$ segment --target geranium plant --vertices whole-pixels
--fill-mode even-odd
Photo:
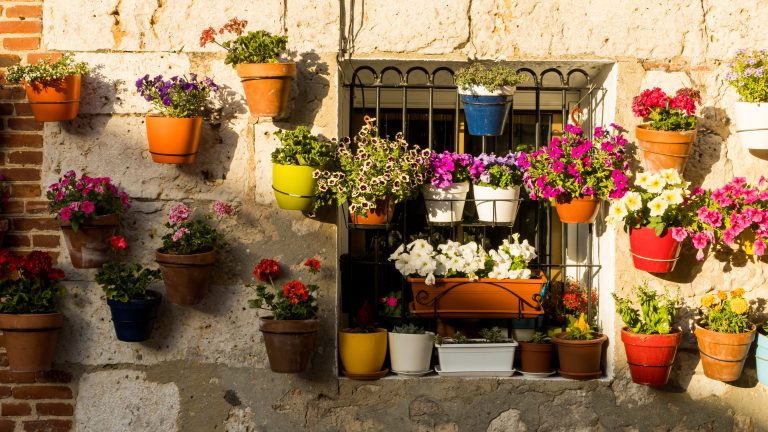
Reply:
[[[55,303],[57,298],[64,294],[64,289],[59,282],[65,275],[63,271],[53,266],[52,257],[46,252],[34,251],[24,256],[15,255],[6,250],[0,250],[0,313],[9,314],[44,314],[56,312],[57,308]]]
[[[467,67],[457,70],[455,76],[455,83],[460,90],[470,93],[477,93],[490,92],[492,93],[496,91],[502,95],[504,92],[505,88],[511,88],[524,81],[525,81],[525,75],[517,72],[512,67],[498,63],[491,65],[485,65],[481,63],[474,63]]]
[[[114,300],[122,302],[127,302],[133,299],[143,299],[148,298],[146,291],[148,286],[153,282],[161,279],[160,270],[155,269],[145,268],[139,263],[128,264],[121,262],[107,262],[103,266],[97,273],[95,277],[96,282],[100,284],[108,300]]]
[[[475,158],[469,170],[474,184],[482,186],[505,189],[511,188],[522,184],[522,172],[518,165],[518,160],[525,157],[523,153],[512,153],[502,156],[497,156],[492,153],[489,154],[483,153]]]
[[[581,128],[573,125],[567,125],[563,137],[554,137],[549,144],[527,155],[521,155],[518,160],[518,164],[523,171],[523,180],[532,199],[543,199],[596,197],[600,199],[613,198],[621,198],[627,190],[629,167],[625,159],[625,146],[628,142],[624,136],[625,130],[619,125],[611,124],[609,128],[596,127],[592,139],[589,139]]]
[[[645,285],[636,285],[633,290],[636,297],[636,301],[631,300],[630,296],[622,297],[613,292],[612,295],[616,302],[616,310],[622,318],[624,323],[632,333],[641,334],[668,334],[673,330],[672,326],[676,316],[680,301],[679,296],[669,293],[659,294]],[[639,309],[635,306],[639,304]]]
[[[695,114],[698,106],[701,102],[700,91],[689,88],[678,89],[673,96],[668,95],[658,87],[651,89],[646,89],[633,98],[632,109],[635,116],[650,120],[650,127],[655,130],[668,131],[686,131],[695,129],[696,119]]]
[[[461,183],[473,179],[470,170],[473,164],[473,156],[469,154],[452,152],[446,151],[439,153],[433,153],[429,154],[428,172],[428,180],[432,186],[438,189],[445,189],[456,183]]]
[[[768,102],[768,50],[764,49],[759,50],[753,49],[751,50],[739,50],[730,66],[732,70],[724,77],[728,83],[735,88],[742,101],[751,103]]]
[[[748,319],[750,308],[749,303],[743,298],[744,290],[741,288],[736,288],[730,292],[730,296],[726,291],[719,291],[715,294],[710,293],[705,295],[701,298],[700,317],[700,321],[702,325],[709,330],[724,333],[743,333],[750,330],[752,326]]]
[[[73,53],[66,53],[56,60],[46,59],[41,59],[37,64],[23,65],[13,65],[8,68],[5,76],[8,82],[13,83],[18,83],[25,82],[31,85],[35,83],[45,84],[46,81],[51,81],[60,80],[71,75],[83,75],[89,73],[89,65],[85,62],[79,62],[75,60]]]
[[[214,43],[228,51],[224,62],[234,67],[239,64],[254,63],[277,63],[279,54],[286,49],[287,37],[272,34],[266,31],[260,30],[256,32],[250,31],[244,34],[248,21],[233,18],[217,30],[211,26],[203,31],[200,38],[200,46],[203,47],[210,43]],[[227,33],[234,35],[234,39],[219,42],[215,35],[223,35]]]
[[[162,75],[158,75],[151,79],[149,73],[137,80],[135,84],[138,92],[145,100],[151,103],[159,115],[166,117],[185,118],[202,116],[208,103],[210,94],[219,91],[219,87],[209,76],[199,80],[197,74],[190,74],[189,78],[182,76],[174,76],[165,81]]]
[[[115,213],[120,214],[131,206],[128,195],[116,186],[109,177],[90,177],[84,174],[77,178],[76,173],[71,169],[63,175],[57,182],[50,185],[46,193],[51,213],[56,215],[57,220],[70,223],[74,232],[82,224],[97,216],[101,216]]]
[[[247,285],[255,290],[256,298],[248,301],[249,307],[269,310],[275,320],[301,320],[316,319],[318,311],[317,300],[315,294],[319,287],[315,284],[305,284],[298,280],[294,279],[284,284],[282,290],[275,287],[274,280],[279,276],[280,266],[278,261],[271,259],[262,259],[254,268],[253,274],[261,283],[254,285]],[[303,267],[312,274],[317,274],[320,270],[320,261],[315,258],[311,258],[303,263]]]
[[[277,136],[281,143],[271,154],[272,162],[277,164],[320,167],[326,167],[334,160],[335,152],[335,147],[331,142],[323,140],[313,134],[304,126],[299,126],[294,131],[286,130],[279,130],[275,132],[275,136]]]
[[[216,201],[213,206],[213,214],[206,214],[193,220],[191,208],[181,202],[170,209],[168,220],[164,225],[169,231],[162,237],[163,247],[159,250],[163,253],[175,255],[186,255],[206,252],[226,248],[227,242],[217,228],[222,219],[233,216],[237,213],[232,205],[223,201]],[[216,226],[211,225],[212,219],[216,219]]]

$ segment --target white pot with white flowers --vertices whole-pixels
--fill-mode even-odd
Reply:
[[[726,76],[726,81],[735,87],[742,101],[736,102],[734,116],[737,134],[743,146],[748,149],[768,150],[768,50],[752,50],[740,50],[731,64],[731,71]]]

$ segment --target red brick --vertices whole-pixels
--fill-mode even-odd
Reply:
[[[41,60],[54,61],[62,57],[63,53],[31,53],[27,55],[27,64],[37,64]]]
[[[33,165],[38,165],[42,164],[43,159],[43,155],[41,151],[17,151],[11,152],[8,156],[8,163],[12,164]]]
[[[8,365],[9,365],[7,356],[4,352],[1,356],[0,354],[0,367],[8,367]]]
[[[9,370],[0,370],[0,382],[5,383],[34,383],[36,380],[36,374],[33,372],[16,372]]]
[[[2,208],[2,213],[7,214],[19,214],[24,213],[24,209],[25,205],[23,201],[17,200],[10,200],[0,205]]]
[[[39,134],[0,134],[0,147],[23,147],[42,148],[43,144],[43,137]]]
[[[12,394],[12,390],[10,386],[0,386],[0,398],[7,398],[11,396]]]
[[[65,371],[57,370],[51,370],[47,371],[37,372],[37,383],[69,383],[72,381],[72,377],[71,373]],[[58,238],[58,234],[56,237]]]
[[[21,131],[38,131],[43,129],[43,123],[37,121],[32,117],[12,117],[7,119],[8,127],[11,129]]]
[[[72,420],[35,420],[33,421],[23,421],[23,430],[26,432],[69,432],[72,428]]]
[[[24,18],[38,17],[42,17],[42,7],[37,5],[19,5],[17,6],[11,6],[6,9],[6,17],[11,18],[23,17]]]
[[[35,248],[43,247],[44,248],[55,248],[59,247],[60,243],[60,237],[57,235],[47,235],[39,234],[32,237],[32,246]]]
[[[18,64],[19,64],[21,59],[18,55],[12,54],[0,54],[0,67],[4,67],[3,68]]]
[[[4,241],[4,245],[8,247],[31,247],[31,241],[29,236],[27,235],[10,234],[6,234]]]
[[[31,109],[31,105],[28,103],[16,103],[14,104],[15,108],[15,114],[18,116],[32,116],[33,114]]]
[[[17,198],[37,198],[41,197],[41,189],[39,184],[22,184],[12,183],[10,187],[10,196]]]
[[[36,411],[38,415],[63,416],[73,416],[74,410],[73,405],[65,403],[36,403]]]
[[[0,99],[8,100],[21,100],[26,99],[26,93],[23,87],[19,86],[7,86],[0,89]],[[0,67],[6,67],[11,65],[9,64],[4,64],[4,57],[8,56],[4,54],[0,54]]]
[[[44,230],[58,230],[59,226],[58,222],[52,218],[16,218],[12,220],[13,229],[19,231]]]
[[[15,421],[10,420],[6,419],[0,419],[0,432],[13,432],[15,429]]]
[[[17,399],[70,399],[73,397],[72,390],[66,386],[59,386],[40,385],[36,386],[18,386],[13,388],[13,397]]]
[[[26,213],[31,214],[46,214],[50,213],[49,210],[49,205],[48,201],[41,201],[27,200],[26,203]]]
[[[30,404],[25,402],[19,403],[2,403],[1,409],[1,416],[23,416],[30,415],[32,411]]]
[[[17,38],[3,38],[3,47],[8,50],[16,51],[37,50],[40,46],[40,37],[21,37]]]
[[[0,33],[42,33],[42,25],[41,21],[13,20],[15,21],[0,21]]]
[[[0,170],[0,174],[6,177],[6,181],[39,181],[41,178],[41,170],[37,168],[7,168]]]
[[[3,103],[1,104],[0,105],[0,115],[4,116],[13,114],[14,110],[14,108],[13,104],[7,103]]]

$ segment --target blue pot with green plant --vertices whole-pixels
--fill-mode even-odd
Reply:
[[[502,64],[487,66],[479,63],[475,63],[465,68],[461,69],[456,72],[455,80],[464,108],[465,117],[470,135],[485,136],[497,136],[502,134],[516,85],[524,81],[525,76],[516,72],[513,68]]]

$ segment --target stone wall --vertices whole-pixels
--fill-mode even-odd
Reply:
[[[57,354],[58,366],[74,376],[76,398],[75,423],[80,431],[417,430],[421,431],[594,430],[768,430],[768,421],[760,410],[768,401],[768,390],[756,383],[753,360],[737,383],[724,384],[704,378],[693,338],[687,337],[669,387],[658,391],[630,383],[618,334],[610,334],[610,348],[617,359],[613,379],[589,382],[433,378],[384,380],[368,383],[337,379],[334,371],[337,291],[336,226],[278,209],[272,200],[269,154],[278,143],[270,133],[278,127],[310,126],[314,132],[336,137],[339,133],[340,65],[352,58],[455,60],[474,58],[525,61],[607,60],[617,65],[615,120],[630,129],[637,123],[630,112],[630,98],[649,85],[679,86],[688,83],[702,90],[704,100],[698,144],[685,175],[696,184],[715,187],[737,174],[755,180],[766,170],[766,161],[741,149],[730,121],[737,95],[723,81],[728,59],[738,47],[768,47],[768,35],[758,30],[768,17],[768,9],[747,0],[686,2],[664,0],[642,3],[601,0],[528,2],[480,0],[398,1],[263,0],[258,2],[174,0],[93,0],[73,6],[72,0],[44,0],[42,49],[73,52],[99,69],[84,82],[84,99],[77,121],[44,125],[42,185],[48,185],[67,169],[115,178],[136,201],[124,222],[132,258],[151,265],[164,216],[171,205],[182,200],[203,209],[214,199],[236,200],[241,213],[224,227],[232,247],[222,261],[221,272],[202,305],[187,308],[163,304],[153,338],[142,345],[116,342],[103,297],[91,271],[71,269],[64,249],[58,259],[69,275],[64,310],[68,319]],[[277,257],[287,264],[315,255],[325,264],[321,282],[321,337],[311,372],[296,377],[269,373],[255,312],[245,307],[250,268],[261,257]],[[190,72],[214,76],[226,89],[220,120],[205,125],[202,151],[194,165],[179,167],[153,164],[147,152],[143,117],[149,107],[133,92],[133,81],[144,74],[178,74]],[[289,56],[300,63],[289,118],[276,122],[248,118],[238,79],[216,48],[198,48],[199,31],[235,16],[249,21],[249,26],[289,35]],[[766,267],[762,262],[733,266],[712,257],[698,264],[688,250],[674,275],[663,279],[632,269],[626,235],[617,233],[615,264],[616,281],[611,288],[623,293],[634,283],[647,280],[654,286],[678,284],[690,305],[709,288],[744,286],[750,298],[765,297]],[[3,164],[11,162],[3,135]],[[37,3],[4,1],[2,5]]]

